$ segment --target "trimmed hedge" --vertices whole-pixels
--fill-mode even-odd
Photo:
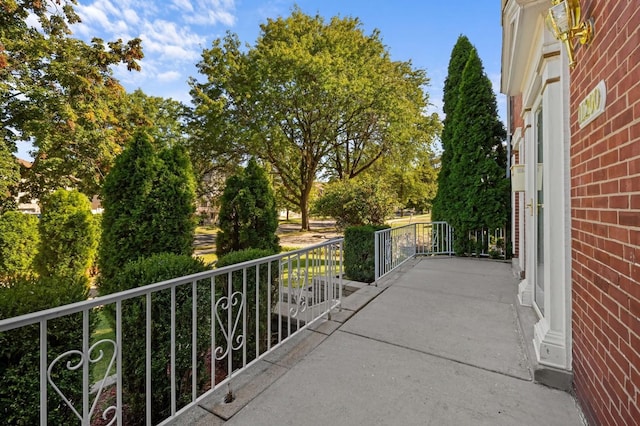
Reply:
[[[344,235],[344,253],[345,275],[351,280],[369,283],[375,281],[375,232],[380,230],[390,228],[386,225],[367,225],[346,228]]]
[[[99,229],[91,211],[91,205],[87,196],[76,190],[69,191],[64,189],[59,189],[43,198],[42,214],[39,224],[40,241],[34,263],[35,270],[41,276],[73,277],[87,275],[89,267],[93,264],[96,255],[99,236]]]
[[[246,316],[247,320],[245,338],[247,349],[247,364],[256,358],[256,349],[259,348],[261,354],[267,349],[269,336],[267,336],[267,323],[272,320],[268,316],[268,292],[271,291],[271,304],[273,309],[278,299],[279,291],[279,262],[274,260],[271,264],[271,287],[267,286],[269,278],[269,267],[267,263],[260,264],[258,275],[259,292],[256,292],[256,267],[247,270],[246,283]],[[273,255],[273,251],[266,249],[247,249],[228,253],[217,261],[217,267],[220,268]],[[216,277],[216,299],[229,296],[228,274]],[[232,278],[232,293],[243,291],[243,270],[231,272]],[[219,324],[216,324],[216,336],[217,346],[221,347],[223,352],[227,349],[225,339]],[[233,351],[233,369],[243,366],[243,350]],[[228,326],[227,316],[220,314],[224,327]],[[242,322],[240,322],[238,331],[235,337],[239,336],[242,331]],[[232,319],[238,313],[237,309],[232,312]],[[258,335],[256,335],[256,322],[258,322]],[[256,312],[256,297],[258,304],[258,312]]]
[[[38,217],[26,214],[16,211],[8,211],[0,215],[0,281],[7,277],[9,277],[19,274],[26,274],[32,271],[33,259],[36,254],[39,241],[38,224]]]
[[[141,297],[122,302],[122,322],[123,344],[122,352],[123,384],[123,399],[128,408],[127,422],[131,424],[144,424],[146,406],[145,395],[147,391],[145,386],[146,362],[145,354],[146,322],[146,307],[145,298]],[[171,350],[171,289],[153,293],[151,303],[151,378],[152,382],[151,397],[152,423],[157,424],[171,414],[170,354]],[[202,260],[185,255],[161,253],[129,263],[114,279],[122,289],[134,288],[204,271],[208,269]],[[184,284],[176,289],[175,335],[176,341],[175,375],[178,399],[178,409],[190,402],[191,394],[192,324],[192,285]],[[203,392],[210,381],[210,374],[206,364],[207,350],[210,345],[210,280],[202,280],[197,287],[198,346],[197,351],[198,389]]]
[[[6,332],[0,334],[0,412],[3,424],[20,425],[34,425],[40,422],[39,404],[40,387],[39,364],[39,326],[35,324]],[[87,279],[83,277],[68,279],[53,277],[18,276],[10,279],[7,286],[0,286],[0,319],[8,318],[80,301],[86,299]],[[78,313],[48,320],[48,336],[47,341],[48,353],[47,366],[59,355],[70,350],[82,349],[82,314]],[[77,356],[70,356],[62,359],[52,371],[52,375],[54,382],[77,409],[81,411],[82,401],[82,370],[70,371],[65,367],[67,360],[74,364],[80,360]],[[49,384],[47,405],[49,424],[56,425],[78,424],[78,418]]]

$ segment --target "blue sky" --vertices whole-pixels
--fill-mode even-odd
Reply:
[[[83,22],[72,26],[73,36],[89,41],[93,36],[108,40],[142,38],[145,57],[141,62],[142,72],[128,72],[124,69],[116,69],[116,76],[129,92],[139,88],[149,95],[173,98],[186,103],[190,101],[187,79],[191,76],[198,77],[195,65],[199,60],[203,49],[210,47],[212,40],[224,36],[227,30],[236,33],[242,42],[253,45],[259,33],[259,25],[268,19],[289,15],[295,3],[306,13],[312,15],[318,13],[327,20],[336,15],[358,17],[362,22],[364,31],[368,34],[374,29],[380,30],[382,39],[394,60],[412,61],[414,67],[426,70],[431,82],[428,89],[432,111],[441,112],[442,91],[451,51],[459,35],[465,34],[478,49],[487,74],[498,92],[500,77],[501,34],[499,1],[460,0],[456,1],[410,0],[382,1],[378,0],[107,0],[78,0],[77,10]],[[498,102],[501,118],[505,116],[504,98],[498,94]]]

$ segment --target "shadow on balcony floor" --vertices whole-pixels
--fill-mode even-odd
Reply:
[[[222,389],[177,419],[174,424],[219,425],[267,425],[284,424],[307,425],[345,424],[352,425],[514,425],[582,425],[579,410],[570,394],[533,383],[530,366],[519,329],[516,308],[517,281],[512,276],[509,263],[447,257],[414,259],[381,280],[377,287],[365,286],[345,299],[342,311],[333,314],[332,319],[316,324],[261,361],[231,384],[236,398],[230,405],[222,402],[227,389]]]

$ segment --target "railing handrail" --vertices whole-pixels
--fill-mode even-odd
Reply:
[[[375,232],[374,237],[374,263],[376,281],[417,255],[432,255],[453,254],[453,246],[452,241],[453,229],[446,221],[432,221],[430,222],[416,222],[396,227],[383,229]],[[425,246],[425,228],[436,230],[436,234],[432,234],[426,239],[430,244],[426,250]],[[404,241],[400,241],[404,237]]]
[[[49,320],[76,313],[99,306],[106,305],[160,291],[173,287],[206,279],[254,266],[279,260],[283,258],[305,253],[329,245],[341,242],[344,238],[338,237],[325,242],[286,252],[210,270],[139,287],[86,300],[5,319],[0,319],[0,332],[4,332],[21,327],[39,323],[43,320]]]
[[[425,222],[419,221],[417,222],[410,223],[400,226],[387,228],[376,231],[375,232],[376,235],[394,230],[410,227],[413,227],[417,225],[424,225],[445,224],[449,224],[445,221],[433,221]]]

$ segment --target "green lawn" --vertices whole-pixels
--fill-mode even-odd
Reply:
[[[424,214],[422,215],[416,215],[412,216],[408,215],[402,218],[398,218],[386,221],[390,226],[395,227],[403,226],[408,224],[424,222],[430,222],[431,218],[430,214]]]
[[[195,256],[203,260],[205,264],[209,264],[217,261],[217,255],[214,253],[205,253],[207,254],[203,254],[197,255]]]
[[[214,226],[197,226],[195,232],[197,234],[210,234],[215,235],[219,230],[219,228]]]
[[[329,269],[324,259],[314,259],[310,258],[307,263],[306,255],[299,258],[295,258],[291,259],[291,270],[295,272],[300,271],[304,271],[302,277],[307,276],[307,283],[309,283],[313,276],[322,276],[326,274]],[[289,268],[289,262],[283,259],[284,262],[281,277],[283,286],[288,286]],[[297,287],[305,281],[292,280],[292,287]],[[338,264],[334,264],[332,267],[337,268]]]
[[[113,354],[113,346],[109,344],[103,344],[96,348],[93,354],[94,359],[102,348],[104,355],[100,361],[92,365],[91,374],[91,382],[94,383],[98,382],[103,379]],[[108,321],[104,309],[97,312],[98,318],[98,325],[95,331],[91,337],[91,344],[103,339],[112,339],[115,343],[115,333]],[[108,375],[116,374],[114,362],[113,368]]]

